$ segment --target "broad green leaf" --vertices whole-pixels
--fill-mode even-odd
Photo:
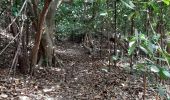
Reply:
[[[170,100],[170,95],[168,93],[167,96],[167,100]]]
[[[118,56],[114,56],[113,54],[112,59],[113,61],[118,60]]]
[[[170,72],[167,70],[163,70],[163,74],[164,73],[166,77],[170,78]]]
[[[159,85],[158,90],[160,96],[164,96],[165,94],[165,88],[164,90],[162,86],[160,86]]]
[[[139,36],[141,40],[143,40],[148,41],[144,34],[140,34]]]
[[[147,54],[150,54],[148,55],[152,57],[153,55],[153,48],[149,45],[147,44],[150,44],[146,42],[149,42],[147,40],[143,42],[140,44],[140,49]]]
[[[107,16],[109,14],[106,12],[102,13],[100,13],[100,16]]]
[[[154,2],[155,1],[151,1],[147,4],[153,8],[154,12],[158,12],[159,10],[159,8],[158,3]]]
[[[136,48],[136,42],[135,41],[131,41],[129,44],[128,54],[131,55],[132,55],[132,54]]]
[[[129,47],[132,47],[135,43],[137,41],[132,41],[129,43]]]
[[[86,0],[83,2],[89,3],[93,3],[95,1],[93,0]]]
[[[148,50],[144,47],[141,45],[138,47],[144,52],[147,54],[148,54]]]
[[[161,79],[165,79],[166,77],[163,72],[163,69],[161,67],[159,72],[160,73],[158,73]]]
[[[154,65],[150,65],[150,69],[151,71],[156,73],[159,72],[159,68],[158,67]]]
[[[163,68],[160,68],[159,75],[161,79],[165,79],[170,78],[170,72],[167,70]]]
[[[19,15],[18,14],[18,9],[16,7],[12,7],[12,14],[15,16]]]
[[[154,56],[154,52],[156,52],[157,48],[157,46],[149,41],[145,41],[147,42],[143,42],[145,43],[141,45],[144,47],[145,47],[148,52],[149,55],[153,57]]]
[[[135,7],[135,6],[132,1],[128,0],[121,0],[122,3],[127,7],[131,9],[134,9]]]
[[[131,12],[133,13],[130,13],[129,17],[128,15],[128,20],[130,20],[135,16],[135,12]]]
[[[170,0],[163,0],[163,2],[167,5],[169,5],[170,4]]]
[[[132,1],[129,1],[129,4],[134,10],[135,6]]]

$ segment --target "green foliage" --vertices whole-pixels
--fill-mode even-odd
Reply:
[[[63,3],[58,10],[57,14],[56,15],[56,22],[58,31],[57,34],[59,34],[61,36],[68,36],[72,34],[82,34],[89,31],[89,29],[91,33],[95,33],[98,29],[101,29],[103,25],[102,24],[108,19],[112,17],[112,10],[108,9],[107,10],[106,0],[91,0],[94,2],[88,3],[83,2],[85,1],[79,0],[73,0],[75,1],[71,4],[65,4]]]
[[[165,94],[165,88],[161,87],[163,86],[158,86],[158,91],[160,95],[161,96],[165,96],[166,92]]]
[[[10,9],[10,2],[7,0],[0,0],[0,13],[2,16],[3,12],[6,12],[4,11]],[[1,16],[0,15],[0,17],[1,17]]]
[[[163,0],[163,2],[167,5],[169,5],[170,4],[170,0]]]
[[[152,56],[157,47],[156,46],[152,41],[156,41],[154,39],[150,39],[143,34],[142,33],[138,33],[136,29],[136,34],[135,32],[136,35],[131,38],[129,42],[129,45],[128,54],[131,55],[133,54],[136,48],[137,48],[141,49],[144,53],[150,55],[148,56]]]
[[[13,16],[18,16],[18,14],[23,2],[21,1],[23,0],[15,0],[14,4],[12,6],[12,12]]]
[[[125,6],[131,9],[134,9],[135,7],[135,6],[131,0],[120,0]]]
[[[137,0],[119,0],[115,1],[97,0],[89,0],[92,2],[85,3],[81,0],[74,0],[73,4],[62,4],[58,11],[56,15],[56,20],[58,32],[56,32],[62,36],[66,37],[72,34],[82,34],[86,32],[97,33],[97,31],[101,31],[105,29],[109,32],[114,33],[113,28],[115,25],[114,14],[117,13],[116,24],[116,31],[121,33],[123,35],[128,38],[129,43],[128,54],[129,56],[133,56],[137,52],[143,52],[145,56],[142,61],[136,64],[137,69],[150,75],[155,74],[159,76],[160,78],[165,79],[170,78],[170,72],[168,71],[168,67],[170,64],[170,54],[167,53],[164,47],[161,47],[159,43],[162,37],[157,32],[157,26],[160,21],[162,21],[164,27],[163,31],[168,33],[170,29],[170,23],[168,22],[170,15],[170,9],[167,5],[169,6],[170,0],[151,0],[147,1]],[[131,31],[131,26],[133,20],[134,24],[135,32],[131,37],[129,34]],[[112,60],[116,61],[120,59],[117,53],[116,55],[112,56]],[[159,65],[156,61],[161,61],[167,63],[164,65]],[[116,11],[114,5],[116,1]],[[160,56],[157,55],[159,52]]]
[[[154,43],[158,43],[158,38],[161,36],[158,36],[154,35],[153,38],[150,39],[148,38],[143,34],[136,33],[139,35],[137,36],[133,36],[129,43],[129,47],[128,51],[129,55],[132,55],[135,51],[137,48],[137,47],[141,50],[147,55],[149,56],[149,59],[145,59],[147,60],[143,63],[139,63],[136,65],[140,68],[144,68],[145,70],[145,67],[152,72],[157,73],[160,77],[161,78],[163,79],[170,78],[170,73],[166,68],[165,66],[165,68],[158,66],[160,65],[155,64],[156,60],[159,60],[157,59],[164,61],[166,61],[169,66],[170,62],[170,54],[169,54],[164,50],[162,50],[160,46],[159,46]],[[155,54],[158,49],[159,51],[163,57],[164,58],[157,58]],[[147,71],[146,69],[145,71]]]

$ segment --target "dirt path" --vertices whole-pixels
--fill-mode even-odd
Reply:
[[[114,91],[113,91],[108,90],[109,86],[114,86],[114,84],[118,84],[116,77],[114,74],[110,74],[110,77],[106,70],[102,69],[103,65],[103,61],[99,59],[95,59],[91,57],[93,56],[87,54],[81,46],[77,44],[72,45],[70,44],[66,44],[68,47],[63,50],[58,51],[60,54],[61,59],[65,62],[62,62],[65,64],[64,68],[65,72],[66,72],[64,77],[65,77],[62,83],[64,85],[63,90],[67,92],[64,92],[60,93],[60,95],[62,95],[64,100],[80,100],[85,99],[83,100],[101,99],[101,100],[110,98],[114,98]],[[119,76],[122,78],[124,77]]]
[[[58,57],[62,62],[64,66],[59,66],[46,68],[38,67],[35,75],[32,79],[20,75],[16,76],[11,83],[4,83],[0,82],[0,93],[1,91],[0,99],[5,99],[28,100],[135,100],[142,99],[142,84],[141,79],[136,80],[129,74],[120,68],[115,68],[110,72],[108,71],[107,62],[103,59],[98,58],[94,58],[90,55],[87,54],[83,47],[79,44],[75,44],[66,42],[68,43],[59,43],[56,49],[56,53]],[[146,93],[150,95],[155,95],[151,93]]]

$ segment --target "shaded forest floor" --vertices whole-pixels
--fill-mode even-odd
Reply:
[[[72,43],[66,42],[62,42],[57,45],[56,50],[57,57],[61,60],[62,66],[50,67],[45,68],[41,67],[36,68],[36,72],[33,78],[31,80],[29,77],[18,74],[12,79],[10,77],[7,79],[7,77],[9,69],[0,69],[0,99],[19,100],[141,100],[143,93],[143,82],[142,78],[136,75],[130,74],[128,70],[126,70],[123,66],[126,62],[121,62],[117,67],[111,66],[111,71],[109,71],[107,66],[108,62],[104,57],[100,58],[98,55],[92,56],[86,53],[85,49],[79,44]],[[146,98],[148,100],[156,100],[156,93],[154,89],[147,85]],[[10,82],[5,80],[11,80]]]

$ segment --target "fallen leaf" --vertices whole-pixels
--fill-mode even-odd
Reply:
[[[5,98],[9,97],[8,96],[7,94],[2,93],[0,96],[0,97]]]
[[[93,98],[97,99],[101,99],[102,97],[99,95],[97,95]]]
[[[19,96],[19,100],[32,100],[27,96]]]

